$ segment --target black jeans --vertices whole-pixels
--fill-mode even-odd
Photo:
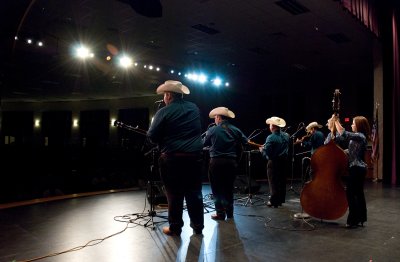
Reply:
[[[269,184],[270,194],[270,200],[271,204],[276,206],[281,204],[285,202],[286,192],[286,183],[287,161],[287,157],[280,157],[273,160],[268,160],[267,167],[267,175]]]
[[[347,224],[352,225],[356,225],[361,222],[362,223],[367,221],[367,213],[365,197],[364,192],[364,182],[367,171],[366,168],[354,166],[350,168],[349,172],[349,176],[347,178],[347,182],[346,193],[349,209],[349,213],[347,219]]]
[[[238,165],[236,159],[230,158],[211,158],[209,165],[209,178],[213,195],[216,212],[218,216],[226,218],[225,216],[229,217],[233,217],[233,202],[234,204],[233,196],[234,182],[236,177]]]
[[[184,224],[182,217],[184,205],[184,200],[186,200],[187,209],[191,221],[190,226],[197,231],[201,231],[204,227],[204,215],[202,189],[202,158],[200,154],[186,156],[182,155],[178,156],[173,156],[161,155],[158,162],[159,164],[160,176],[165,188],[168,202],[168,219],[171,231],[180,233]]]

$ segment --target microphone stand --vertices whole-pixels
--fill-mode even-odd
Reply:
[[[246,169],[248,193],[246,197],[240,198],[235,201],[240,202],[245,202],[241,205],[245,206],[252,205],[257,202],[261,201],[265,202],[265,200],[259,197],[254,197],[251,191],[251,154],[252,150],[243,151],[246,153]],[[256,137],[262,133],[263,133],[264,129],[255,129],[248,137],[249,141],[250,140]]]
[[[304,123],[300,123],[297,130],[290,136],[290,139],[292,139],[291,148],[291,153],[292,157],[291,162],[291,184],[289,190],[289,191],[293,191],[294,193],[299,194],[294,188],[293,186],[294,174],[294,164],[295,160],[294,147],[295,139],[299,131],[303,129]]]
[[[158,151],[158,146],[150,141],[148,136],[146,140],[151,147],[151,149],[144,153],[145,158],[150,156],[150,172],[147,183],[146,196],[149,202],[150,208],[147,214],[144,213],[140,214],[136,214],[138,218],[147,220],[143,223],[136,223],[132,221],[131,222],[145,227],[149,227],[155,230],[156,224],[160,223],[164,223],[168,220],[168,216],[164,215],[158,215],[155,209],[155,202],[156,186],[158,189],[158,193],[163,193],[163,188],[158,188],[156,184],[156,177],[161,175],[157,172],[158,166],[156,165],[157,161]],[[157,111],[162,107],[163,101],[156,101],[155,104],[157,104]],[[143,144],[142,151],[144,151],[146,142]],[[160,219],[156,221],[154,219],[156,217]],[[143,134],[147,136],[147,132]],[[137,127],[133,129],[138,129]]]

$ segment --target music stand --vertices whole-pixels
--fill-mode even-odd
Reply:
[[[252,151],[250,150],[248,151],[244,151],[244,152],[246,155],[246,171],[247,181],[248,193],[246,197],[240,198],[235,201],[240,202],[245,202],[241,205],[245,206],[252,205],[257,202],[259,201],[263,201],[265,200],[259,197],[255,197],[251,191],[251,153]]]

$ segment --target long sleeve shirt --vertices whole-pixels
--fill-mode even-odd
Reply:
[[[349,167],[357,166],[360,167],[367,168],[367,164],[364,161],[365,153],[367,146],[367,140],[364,134],[363,133],[344,131],[336,137],[336,141],[341,142],[347,142],[348,144],[348,149],[345,151],[348,153]]]
[[[201,152],[203,147],[201,137],[201,125],[199,108],[193,103],[182,99],[176,99],[165,107],[161,108],[155,115],[148,131],[147,134],[151,141],[157,144],[161,153],[185,152],[186,153]]]
[[[289,147],[290,135],[285,132],[281,132],[280,130],[276,130],[268,136],[261,152],[263,157],[267,159],[268,160],[274,160],[280,157],[288,155]]]
[[[325,139],[324,135],[321,131],[317,130],[318,131],[315,131],[307,141],[302,142],[302,145],[307,148],[311,148],[311,154],[313,154],[317,148],[318,148],[323,145],[324,145],[324,141]]]
[[[209,147],[210,156],[211,158],[218,157],[227,157],[234,158],[238,157],[237,154],[237,143],[241,143],[243,145],[247,143],[248,139],[239,128],[229,123],[228,120],[225,120],[215,126],[210,127],[207,131],[205,136],[203,139],[203,144],[205,147]]]

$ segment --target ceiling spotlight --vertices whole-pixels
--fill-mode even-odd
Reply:
[[[126,56],[124,56],[120,58],[120,66],[125,67],[123,68],[127,68],[129,67],[133,64],[132,59]]]
[[[91,51],[87,48],[83,46],[79,46],[81,47],[76,48],[76,55],[78,58],[85,59],[89,57],[94,57],[94,54],[90,52]]]

